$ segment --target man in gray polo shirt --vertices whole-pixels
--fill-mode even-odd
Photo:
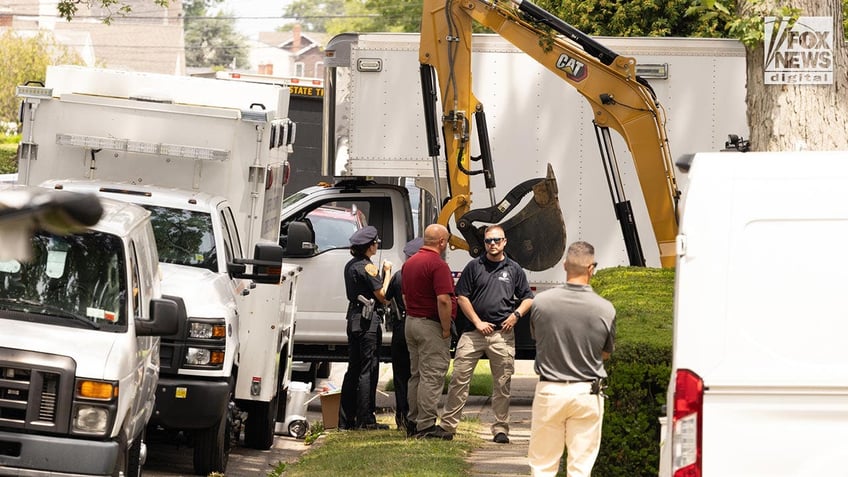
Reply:
[[[594,247],[586,242],[574,242],[568,249],[564,266],[568,278],[565,286],[544,291],[536,295],[530,312],[531,330],[536,341],[535,371],[541,377],[535,391],[532,408],[531,433],[528,455],[532,476],[553,476],[557,474],[564,447],[567,448],[566,472],[569,477],[589,477],[600,448],[604,403],[599,382],[607,376],[603,361],[613,352],[615,333],[615,309],[611,303],[597,295],[589,284],[597,265],[594,259]]]

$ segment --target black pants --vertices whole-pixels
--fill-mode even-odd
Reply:
[[[396,323],[392,331],[391,354],[391,359],[395,392],[396,406],[396,410],[395,414],[396,424],[401,428],[405,427],[409,410],[408,397],[408,382],[411,376],[409,352],[405,337],[405,320]]]
[[[352,331],[351,322],[349,319],[347,332],[349,354],[348,367],[344,377],[341,392],[341,402],[339,414],[339,429],[352,429],[369,425],[376,423],[376,392],[379,376],[379,347],[382,337],[382,333],[379,324],[375,327],[371,327],[366,331]]]

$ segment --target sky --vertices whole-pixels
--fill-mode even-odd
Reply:
[[[287,22],[281,18],[285,7],[289,2],[289,0],[225,0],[216,11],[230,12],[237,18],[236,23],[236,29],[245,36],[252,39],[256,39],[258,31],[272,31]]]

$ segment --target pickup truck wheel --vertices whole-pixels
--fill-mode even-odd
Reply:
[[[219,422],[209,428],[194,432],[194,443],[193,464],[195,473],[199,475],[207,475],[213,472],[225,473],[228,462],[230,450],[230,430],[231,424],[229,418],[229,412],[224,412]]]
[[[265,450],[270,449],[273,444],[279,393],[269,402],[252,402],[250,408],[245,426],[245,446],[251,448],[259,450]]]

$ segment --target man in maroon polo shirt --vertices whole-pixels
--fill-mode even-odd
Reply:
[[[448,245],[449,233],[443,225],[433,224],[424,229],[424,246],[403,265],[403,276],[402,287],[407,314],[405,335],[409,350],[411,375],[408,387],[409,413],[410,424],[415,426],[415,430],[408,433],[417,437],[451,440],[453,436],[437,425],[438,406],[450,360],[450,330],[454,287],[450,269],[443,257]]]

